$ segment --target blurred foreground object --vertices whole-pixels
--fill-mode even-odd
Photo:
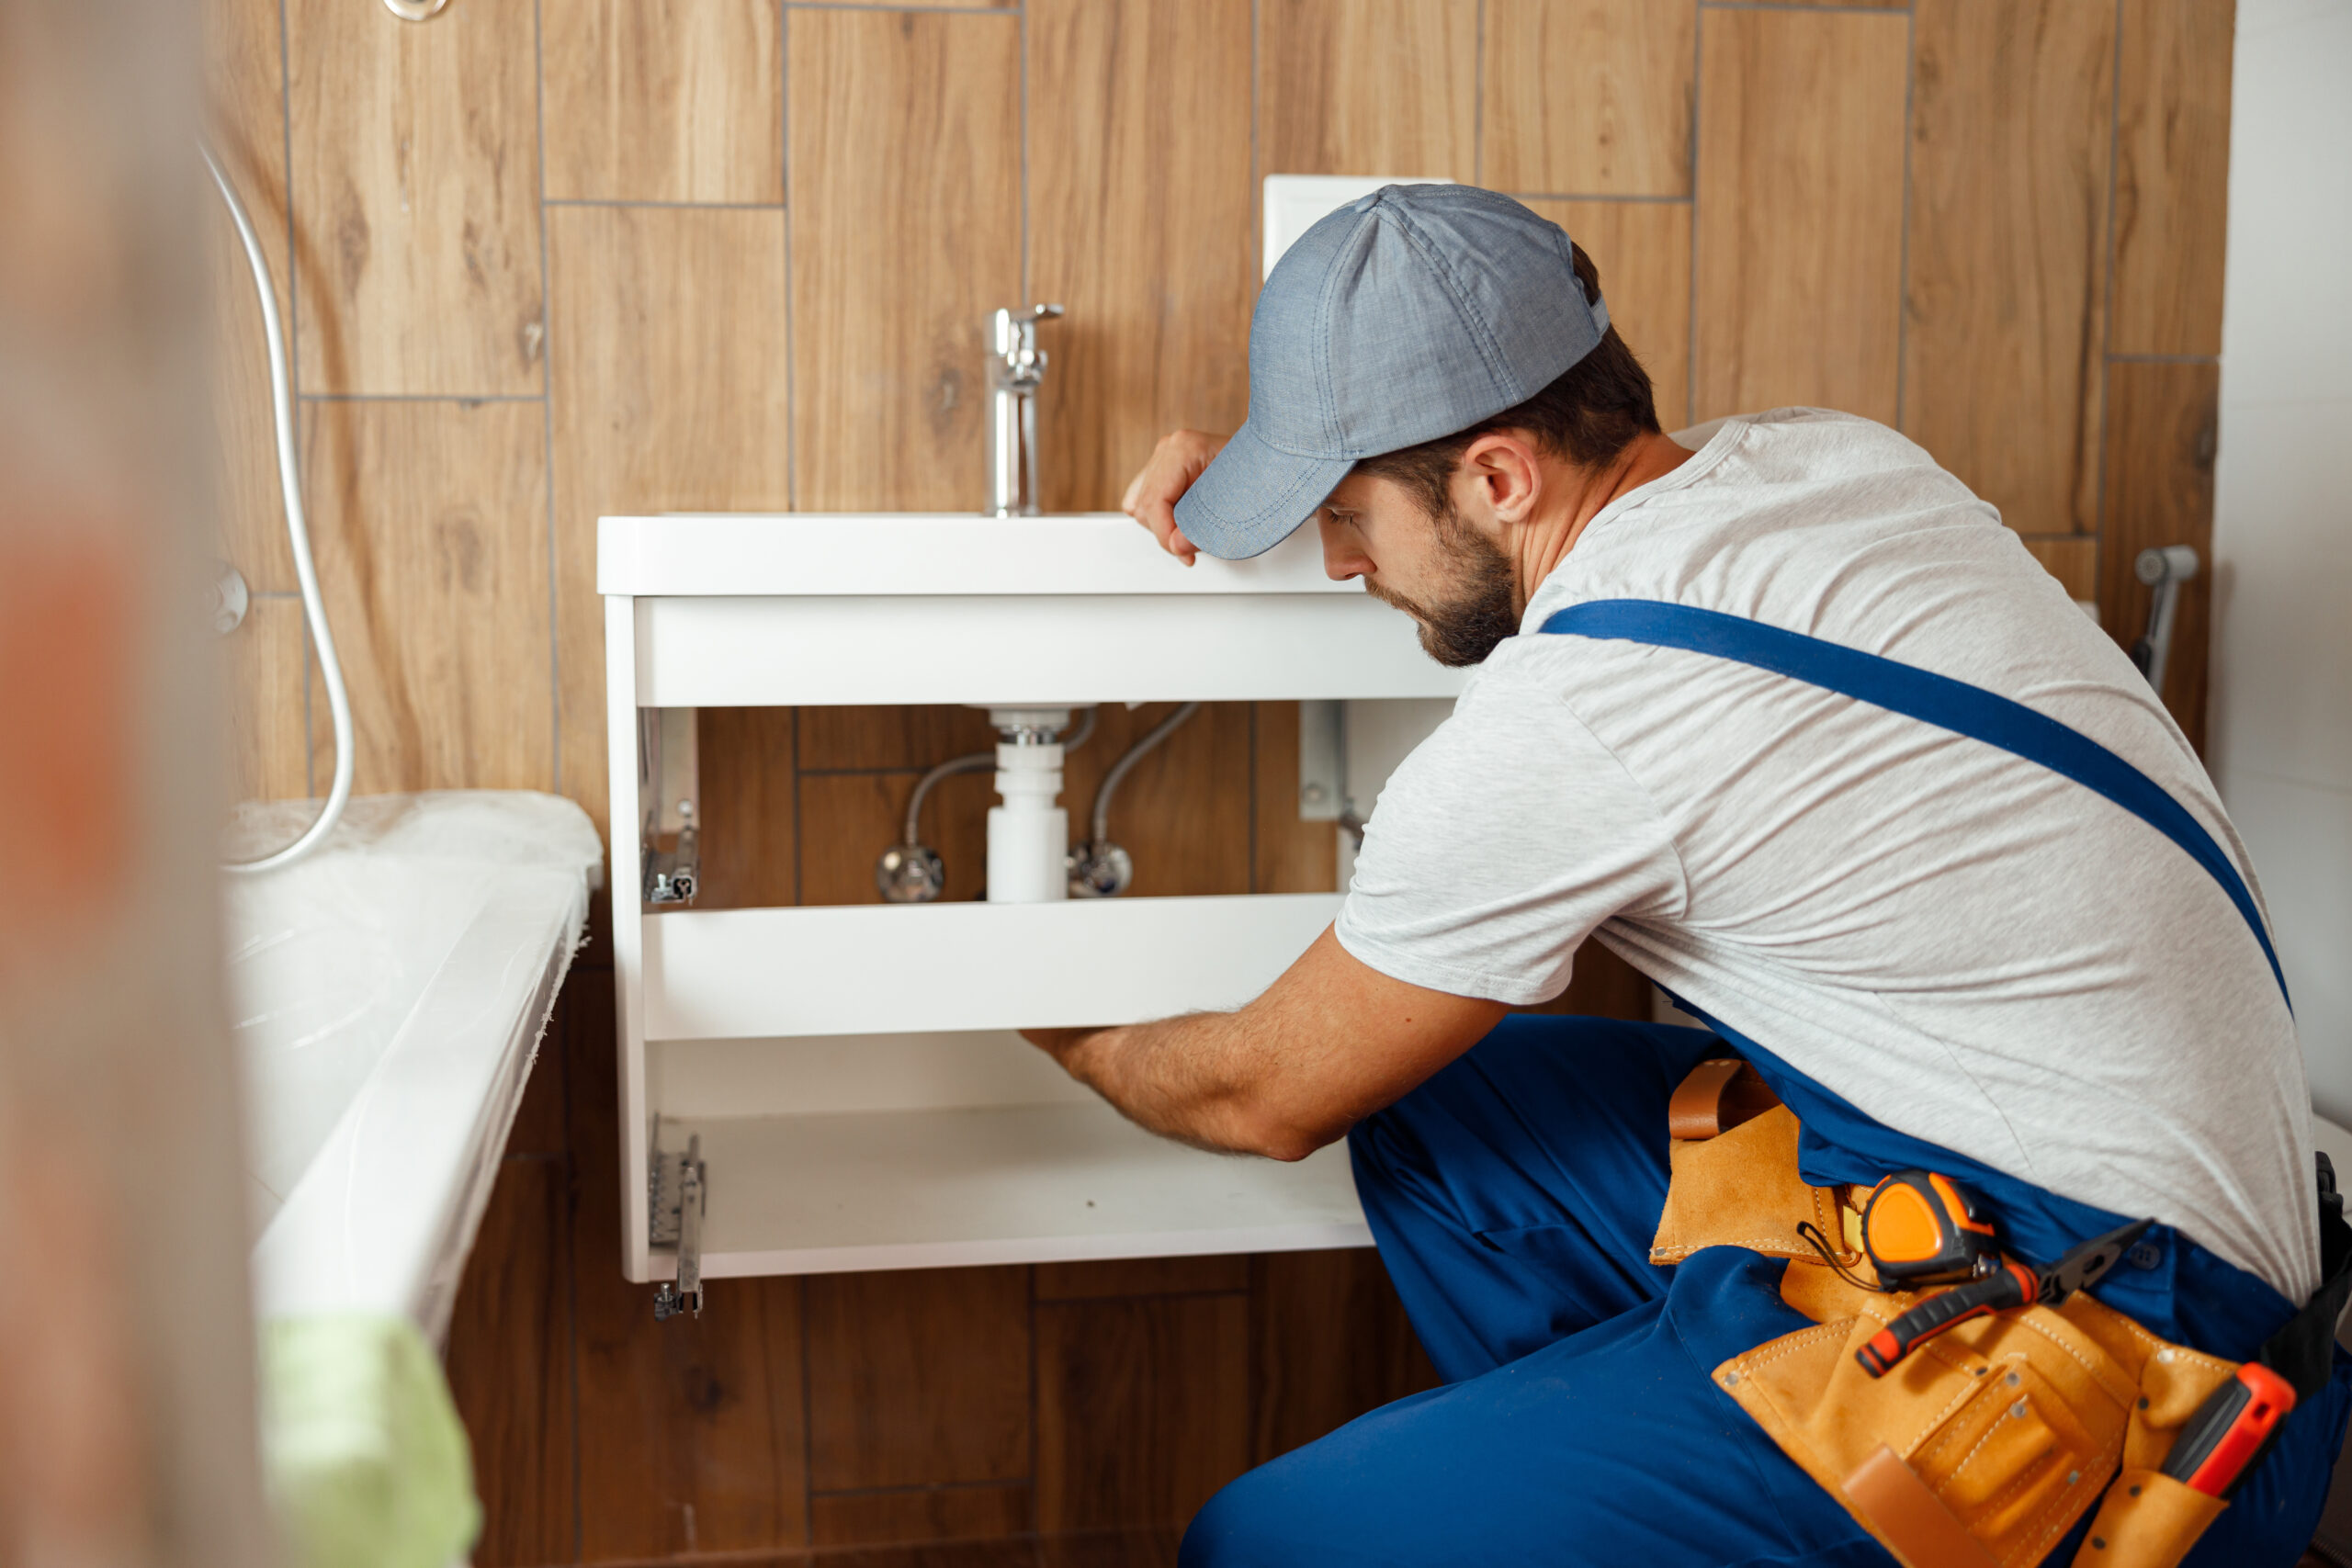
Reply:
[[[0,1239],[16,1278],[0,1298],[0,1562],[30,1564],[250,1564],[273,1556],[261,1499],[234,1074],[221,1011],[212,837],[217,807],[214,705],[199,595],[206,488],[195,358],[199,168],[194,151],[195,8],[158,0],[0,0],[0,863],[9,874],[0,915]]]

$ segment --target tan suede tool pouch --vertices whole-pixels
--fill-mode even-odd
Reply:
[[[1794,1232],[1807,1219],[1836,1243],[1854,1245],[1838,1192],[1807,1186],[1796,1173],[1797,1121],[1783,1106],[1712,1139],[1674,1144],[1672,1181],[1651,1258],[1670,1264],[1708,1245],[1730,1245],[1792,1259],[1781,1286],[1784,1300],[1817,1325],[1759,1346],[1716,1367],[1712,1376],[1794,1461],[1908,1568],[2021,1568],[2041,1562],[2121,1470],[2075,1562],[2109,1568],[2170,1568],[2225,1505],[2155,1473],[2177,1429],[2235,1364],[2166,1343],[2080,1292],[2055,1309],[2041,1306],[1968,1322],[1923,1345],[1885,1378],[1869,1377],[1854,1352],[1922,1294],[1878,1294],[1842,1281]],[[1869,1274],[1857,1248],[1840,1260]]]

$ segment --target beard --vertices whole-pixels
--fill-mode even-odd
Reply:
[[[1418,624],[1420,646],[1439,664],[1458,668],[1479,664],[1503,641],[1520,631],[1520,612],[1516,604],[1516,575],[1501,548],[1471,527],[1452,507],[1434,518],[1442,562],[1449,579],[1441,597],[1423,603],[1395,592],[1368,578],[1365,586],[1370,594],[1412,616]]]

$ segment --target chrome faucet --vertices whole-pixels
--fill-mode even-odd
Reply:
[[[1035,395],[1047,364],[1047,355],[1036,346],[1036,324],[1063,315],[1062,305],[1039,303],[1020,313],[1005,308],[994,311],[989,323],[991,405],[989,436],[989,495],[983,513],[1000,518],[1040,513]]]

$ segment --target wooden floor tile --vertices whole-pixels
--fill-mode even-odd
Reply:
[[[1036,1265],[1036,1292],[1039,1302],[1106,1297],[1246,1291],[1250,1283],[1249,1258],[1244,1255],[1091,1260]]]
[[[1025,1483],[904,1489],[852,1493],[816,1493],[810,1498],[810,1534],[816,1548],[999,1538],[1024,1534],[1035,1527],[1031,1488]]]
[[[1250,1329],[1258,1374],[1250,1457],[1261,1464],[1384,1404],[1440,1383],[1415,1336],[1375,1250],[1359,1249],[1262,1254],[1254,1260]]]
[[[1182,1525],[1216,1491],[1249,1467],[1249,1298],[1232,1294],[1040,1303],[1037,1308],[1037,1503],[1040,1529],[1049,1532],[1094,1528]]]
[[[631,1285],[621,1278],[617,1111],[609,974],[575,972],[565,1033],[574,1156],[580,1195],[573,1269],[578,1314],[582,1551],[588,1562],[690,1552],[794,1548],[807,1540],[798,1280],[712,1280],[702,1316],[654,1322],[650,1286]]]
[[[1021,1267],[813,1276],[806,1281],[811,1482],[821,1492],[1027,1479],[1032,1449],[1028,1270]]]
[[[483,1509],[483,1529],[470,1560],[481,1568],[528,1568],[572,1561],[577,1548],[574,1483],[575,1379],[571,1298],[571,1184],[570,1164],[560,1156],[548,1158],[508,1158],[503,1163],[458,1292],[447,1342],[447,1369],[450,1387],[471,1447],[475,1483]]]

